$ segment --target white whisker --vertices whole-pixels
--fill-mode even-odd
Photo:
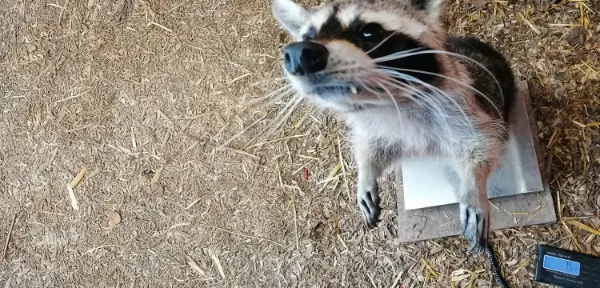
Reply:
[[[445,105],[453,105],[457,107],[459,111],[463,113],[463,120],[469,129],[471,133],[475,133],[475,131],[470,118],[466,117],[463,111],[452,98],[448,98],[451,96],[439,96],[435,97],[429,93],[417,89],[411,85],[407,84],[401,82],[396,79],[392,78],[395,83],[403,85],[412,89],[416,91],[414,96],[420,95],[425,102],[429,104],[428,106],[437,111],[432,111],[433,114],[435,114],[437,119],[441,119],[441,121],[438,121],[438,129],[442,129],[448,135],[452,134],[452,128],[446,124],[450,121],[447,108],[441,108]],[[433,91],[433,89],[427,89],[436,95],[440,95],[439,91]],[[445,99],[449,99],[444,102],[445,104],[439,101]],[[450,100],[451,103],[445,103]],[[410,83],[414,83],[408,80]]]
[[[365,65],[363,64],[353,64],[355,65],[342,66],[332,70],[326,70],[321,72],[317,72],[316,75],[325,75],[336,72],[344,72],[353,69],[366,69]],[[414,48],[395,53],[396,54],[401,55],[419,51],[423,50],[425,48],[419,47],[415,48]],[[368,54],[373,50],[377,48],[377,46],[365,53]],[[379,58],[374,58],[377,59]]]
[[[442,104],[437,98],[428,93],[424,91],[419,90],[412,86],[401,82],[394,78],[386,75],[384,75],[389,81],[385,81],[385,83],[406,93],[405,96],[409,98],[420,106],[426,108],[430,109],[434,109],[441,117],[446,118],[447,113],[444,113],[441,108]],[[415,96],[422,96],[419,98],[412,98]],[[421,102],[422,99],[425,102]]]
[[[444,119],[438,123],[438,129],[443,129],[446,134],[449,135],[451,134],[451,127],[447,125],[448,121],[449,115],[445,110],[441,108],[443,105],[438,98],[440,97],[434,97],[429,93],[420,90],[408,84],[403,83],[391,77],[387,76],[392,82],[385,82],[390,86],[406,91],[408,97],[419,105],[424,107],[429,110],[433,114],[438,116],[434,118]],[[410,89],[415,93],[411,95],[410,93],[397,85],[402,85],[402,86]],[[412,98],[412,96],[421,96],[420,99],[424,101],[424,104],[417,100]]]
[[[383,85],[377,81],[374,82],[379,85],[382,89],[386,91],[387,94],[393,103],[397,112],[399,120],[401,120],[401,115],[402,117],[399,106],[397,102],[394,98],[389,90]]]
[[[294,90],[291,84],[287,84],[280,88],[267,94],[267,95],[257,98],[248,100],[244,105],[251,106],[260,103],[269,99],[270,98],[274,98],[274,100],[269,102],[268,106],[272,104],[276,101],[284,97]]]
[[[272,121],[277,123],[274,125],[270,125],[269,132],[264,137],[268,137],[272,134],[277,131],[282,124],[286,122],[294,111],[297,106],[301,101],[303,97],[299,95],[295,95],[288,103],[284,108],[283,110],[278,113],[277,117]]]
[[[298,98],[302,98],[298,94],[294,94],[291,99],[287,101],[285,106],[280,110],[273,120],[274,121],[278,121],[282,115],[284,115],[286,112],[293,104]]]
[[[363,82],[364,81],[358,80],[358,82],[361,86],[362,88],[375,95],[382,103],[385,102],[383,98],[381,98],[380,93],[374,90]]]
[[[290,89],[277,96],[273,97],[274,98],[264,103],[265,108],[266,107],[270,106],[287,97],[295,93],[295,91],[294,89]]]
[[[350,65],[339,67],[338,67],[335,69],[330,70],[326,70],[319,72],[315,73],[315,75],[327,75],[332,73],[345,72],[346,72],[352,69],[360,69],[364,68],[364,65],[353,64],[355,65]]]
[[[442,74],[430,72],[419,70],[399,68],[392,67],[386,66],[377,66],[381,68],[394,70],[404,72],[409,72],[436,76],[449,80],[464,86],[470,89],[474,92],[485,98],[494,108],[501,118],[503,118],[503,116],[500,110],[499,109],[488,96],[472,86],[459,80],[453,78]]]
[[[454,98],[449,95],[444,91],[434,86],[424,82],[412,76],[395,71],[391,70],[383,69],[377,69],[382,73],[402,79],[411,82],[419,84],[423,86],[439,96],[441,96],[450,101],[458,110],[463,116],[469,126],[473,127],[472,122],[462,107],[458,104]]]
[[[419,55],[428,54],[444,54],[456,57],[465,60],[467,60],[477,65],[489,74],[494,80],[497,86],[502,97],[503,104],[504,106],[504,95],[501,86],[499,82],[492,72],[479,62],[471,58],[464,55],[447,51],[439,50],[423,50],[425,51],[420,51],[409,53],[403,53],[404,51],[399,52],[388,55],[378,58],[372,60],[376,63],[387,62],[393,60]]]
[[[395,31],[392,33],[381,41],[381,42],[372,48],[367,51],[366,52],[367,55],[378,48],[382,45],[392,37],[395,35],[396,35],[396,31]]]

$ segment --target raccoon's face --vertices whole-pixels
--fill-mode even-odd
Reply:
[[[273,14],[280,23],[297,41],[284,48],[283,64],[286,76],[296,90],[321,106],[342,111],[351,111],[361,107],[380,105],[394,105],[414,98],[422,88],[432,84],[438,78],[434,74],[440,73],[439,55],[427,52],[431,50],[443,49],[443,34],[438,23],[438,15],[442,0],[345,0],[323,6],[317,9],[309,9],[291,0],[273,0]]]

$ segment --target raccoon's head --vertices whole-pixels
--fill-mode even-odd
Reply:
[[[275,17],[279,22],[297,41],[284,48],[283,64],[286,76],[296,90],[321,106],[342,111],[351,111],[361,107],[384,105],[394,105],[410,99],[424,87],[431,87],[438,77],[433,74],[442,74],[440,60],[442,55],[427,52],[427,50],[440,50],[444,48],[445,37],[438,19],[443,0],[345,0],[326,4],[318,8],[308,8],[291,0],[274,0],[272,9]]]

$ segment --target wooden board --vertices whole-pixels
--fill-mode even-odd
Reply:
[[[545,191],[490,200],[495,207],[491,206],[491,229],[495,230],[514,227],[551,223],[556,222],[556,217],[552,195],[548,183],[548,175],[541,160],[540,148],[534,116],[531,107],[528,85],[526,81],[520,81],[519,86],[519,92],[525,94],[530,122],[539,162],[544,183]],[[398,215],[398,237],[401,242],[408,242],[459,235],[461,234],[458,209],[458,204],[449,205],[415,210],[405,210],[401,176],[400,171],[396,171],[396,184]],[[513,214],[515,213],[528,213],[526,214]]]

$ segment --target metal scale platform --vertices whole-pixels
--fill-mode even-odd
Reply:
[[[491,230],[520,226],[531,225],[555,222],[556,218],[551,192],[540,168],[539,153],[535,125],[531,108],[527,82],[521,80],[514,111],[511,117],[511,130],[509,144],[500,166],[488,181],[488,195],[492,203],[491,212]],[[458,206],[454,191],[458,185],[458,180],[445,158],[413,158],[403,160],[396,174],[397,187],[404,190],[404,193],[398,193],[398,236],[402,242],[406,242],[457,235],[461,234],[459,221]]]

